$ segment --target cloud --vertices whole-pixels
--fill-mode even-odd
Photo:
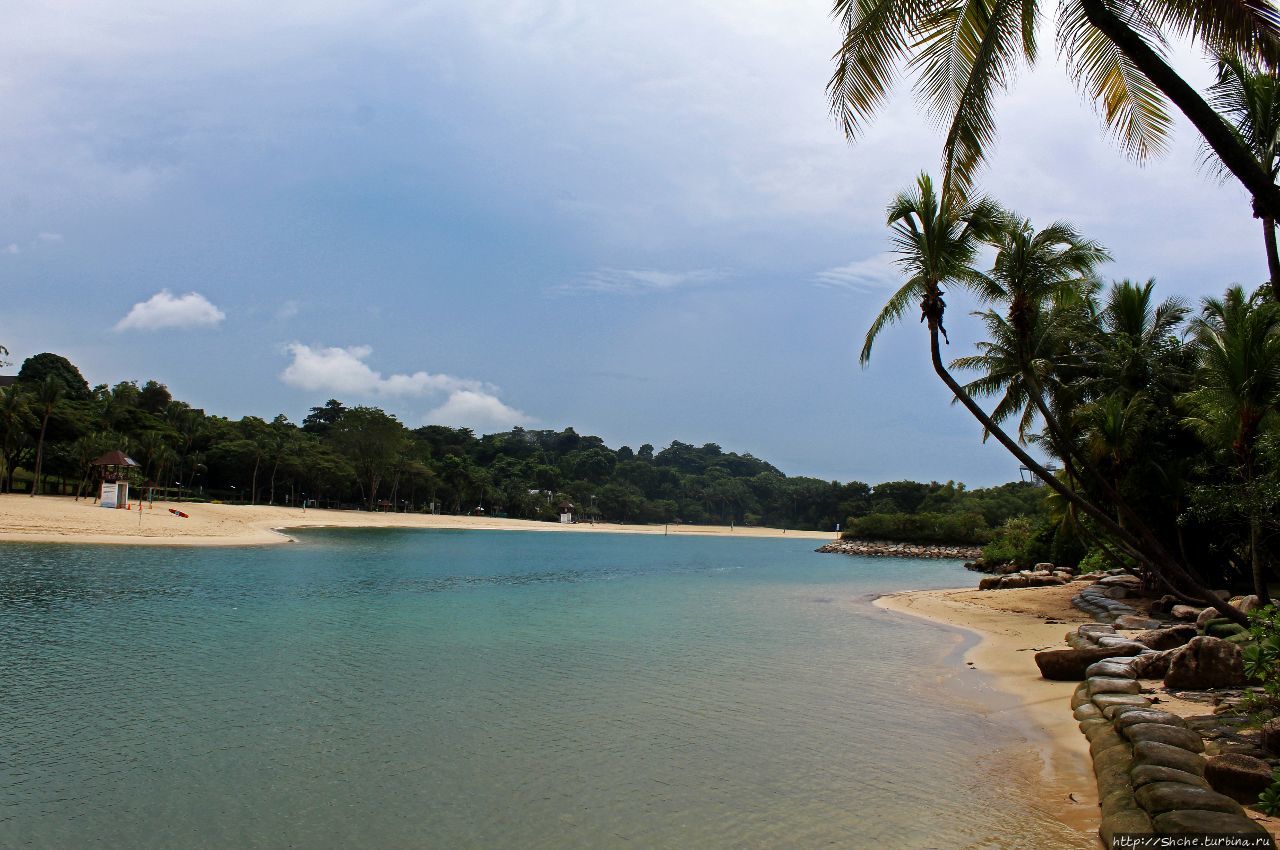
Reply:
[[[668,291],[722,279],[727,276],[724,271],[712,269],[698,269],[683,271],[666,271],[651,269],[623,269],[605,268],[586,273],[574,281],[558,285],[551,291],[561,294],[635,294]]]
[[[295,300],[287,300],[278,307],[275,313],[276,320],[281,321],[286,321],[295,317],[300,313],[300,304]]]
[[[533,421],[526,413],[505,404],[495,396],[487,392],[474,390],[459,390],[451,393],[444,403],[426,414],[422,420],[427,424],[438,424],[456,427],[469,427],[480,432],[489,429],[506,430],[518,425],[527,424]]]
[[[820,287],[857,292],[865,292],[896,288],[903,282],[901,272],[896,268],[894,256],[888,252],[816,273],[816,285]]]
[[[176,297],[167,290],[162,290],[149,299],[134,305],[126,316],[117,323],[114,330],[155,330],[167,328],[182,328],[215,327],[225,319],[225,314],[199,293],[192,292]]]
[[[293,360],[279,375],[284,383],[307,391],[364,396],[402,396],[417,397],[447,394],[447,398],[438,406],[425,415],[423,421],[429,424],[443,424],[459,427],[506,429],[518,424],[536,421],[526,413],[505,404],[497,396],[498,388],[483,381],[421,371],[410,374],[393,374],[385,376],[364,362],[373,353],[370,346],[332,347],[314,347],[299,343],[292,343],[285,347]]]

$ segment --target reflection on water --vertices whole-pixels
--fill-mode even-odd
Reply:
[[[954,565],[817,556],[807,541],[423,531],[313,531],[298,545],[244,550],[6,546],[0,556],[0,845],[22,847],[198,848],[211,847],[406,848],[517,847],[1089,847],[1093,843],[1039,812],[1033,790],[1017,780],[1016,735],[939,691],[948,634],[842,602],[908,586],[947,586],[966,580]]]

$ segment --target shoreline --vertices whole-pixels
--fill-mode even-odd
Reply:
[[[387,528],[632,534],[702,536],[729,538],[771,538],[831,541],[836,533],[749,527],[591,523],[562,524],[519,519],[444,515],[384,513],[275,506],[155,502],[153,506],[124,510],[105,509],[84,498],[78,502],[67,496],[29,496],[25,494],[0,494],[0,543],[58,543],[92,545],[252,546],[294,542],[289,530],[320,528]],[[170,507],[190,514],[186,519],[169,514]]]
[[[958,662],[960,669],[975,669],[985,674],[1003,705],[994,712],[1010,717],[1040,769],[1034,781],[1044,790],[1045,811],[1073,829],[1096,836],[1100,820],[1097,792],[1087,738],[1081,735],[1069,707],[1077,682],[1052,682],[1042,678],[1033,660],[1034,651],[1062,645],[1064,633],[1076,624],[1093,621],[1070,607],[1071,585],[1060,587],[977,592],[974,588],[896,592],[878,597],[871,604],[885,611],[922,620],[965,633],[978,639],[964,650]]]

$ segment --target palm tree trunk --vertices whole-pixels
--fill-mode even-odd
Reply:
[[[1116,522],[1110,515],[1079,495],[1036,461],[991,418],[964,390],[946,368],[942,360],[938,329],[941,319],[941,309],[932,305],[926,308],[929,328],[931,357],[935,371],[965,408],[1016,458],[1046,484],[1097,522],[1115,539],[1133,551],[1146,568],[1172,585],[1174,578],[1204,605],[1218,607],[1223,616],[1242,625],[1248,624],[1247,616],[1232,606],[1227,605],[1203,587],[1180,565],[1163,558],[1158,561],[1148,554],[1148,549],[1131,533]]]
[[[1276,217],[1264,217],[1262,221],[1264,238],[1273,297],[1276,302],[1280,304],[1280,251],[1277,247],[1276,226]]]
[[[1198,130],[1217,156],[1252,196],[1255,216],[1266,218],[1280,218],[1280,191],[1246,146],[1242,144],[1217,112],[1151,48],[1149,44],[1106,6],[1104,0],[1082,0],[1082,8],[1088,21],[1108,38],[1176,105]]]
[[[50,414],[46,412],[42,420],[40,432],[37,447],[32,490],[30,494],[32,498],[40,492],[40,481],[41,477],[43,445],[45,440],[48,419]]]

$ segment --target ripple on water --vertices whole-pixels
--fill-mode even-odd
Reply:
[[[1032,786],[1014,780],[1023,766],[1012,735],[961,701],[939,698],[946,634],[843,603],[905,586],[946,586],[960,580],[957,567],[933,562],[882,562],[814,555],[806,541],[731,541],[649,536],[401,532],[304,532],[301,545],[263,549],[168,550],[50,546],[6,546],[0,585],[0,845],[37,848],[370,847],[1092,847],[1039,809]]]

